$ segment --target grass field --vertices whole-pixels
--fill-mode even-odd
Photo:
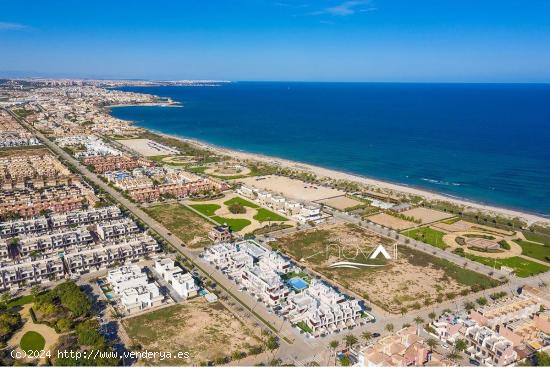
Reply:
[[[23,336],[20,342],[20,346],[23,351],[28,352],[34,352],[43,350],[45,344],[45,340],[43,336],[39,333],[34,331],[27,331]]]
[[[455,223],[461,220],[461,218],[459,217],[453,217],[455,218],[446,219],[448,220],[443,220],[442,223],[448,224],[450,225]]]
[[[524,231],[523,234],[528,241],[536,242],[541,244],[550,245],[550,237],[531,232],[527,231]]]
[[[260,222],[271,221],[287,221],[288,219],[276,213],[264,208],[258,208],[257,210],[257,214],[253,217],[254,219]]]
[[[499,269],[504,266],[514,269],[514,273],[519,277],[527,277],[531,276],[548,271],[550,268],[541,264],[519,257],[514,257],[501,259],[497,259],[487,258],[466,253],[465,256],[469,259],[486,265],[491,267],[495,267]]]
[[[142,209],[153,218],[163,225],[184,242],[191,248],[201,248],[212,243],[208,237],[208,233],[214,224],[180,204],[173,204],[163,205],[165,204],[144,208]]]
[[[534,258],[542,261],[549,262],[550,266],[550,246],[547,246],[540,244],[528,241],[520,240],[515,240],[515,242],[519,244],[522,249],[522,255]]]
[[[217,216],[213,216],[210,218],[220,224],[226,224],[230,227],[232,231],[236,232],[240,231],[252,223],[250,221],[246,219],[232,218],[228,218]]]
[[[231,199],[224,202],[224,205],[228,206],[228,207],[234,204],[239,204],[246,207],[253,208],[259,208],[259,206],[247,200],[237,196]]]
[[[443,239],[444,233],[433,229],[428,227],[422,227],[416,229],[402,232],[403,235],[410,237],[414,239],[431,245],[445,250],[448,246],[444,243]]]
[[[206,216],[210,217],[214,215],[217,210],[221,208],[221,206],[216,204],[194,204],[189,206]]]
[[[19,306],[22,306],[26,304],[31,303],[35,300],[33,295],[26,295],[10,300],[7,304],[7,308],[11,308]]]

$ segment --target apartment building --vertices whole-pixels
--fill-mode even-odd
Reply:
[[[64,259],[70,274],[80,275],[97,271],[113,266],[140,260],[146,255],[160,251],[160,247],[156,241],[151,237],[145,234],[141,234],[131,238],[126,238],[120,241],[110,242],[101,245],[93,246],[83,249],[72,249],[65,254]]]
[[[365,312],[357,300],[348,297],[321,281],[314,278],[308,285],[302,278],[299,289],[292,285],[290,281],[286,280],[285,274],[303,271],[288,260],[277,253],[267,249],[250,240],[233,243],[218,243],[203,250],[202,257],[213,265],[239,286],[241,290],[250,294],[279,316],[288,320],[293,324],[303,323],[311,329],[310,336],[315,337],[351,328],[361,323],[372,321],[373,317]]]
[[[128,236],[139,232],[139,228],[135,222],[129,218],[121,218],[121,219],[110,221],[104,222],[100,222],[95,224],[95,230],[101,240],[108,240],[118,238],[124,236]]]
[[[467,328],[478,324],[475,321],[468,318],[467,315],[458,315],[450,313],[446,313],[441,315],[439,319],[432,321],[430,325],[434,332],[442,342],[448,345],[453,346],[457,339],[463,339]]]
[[[107,276],[107,280],[115,293],[120,299],[121,304],[128,313],[139,311],[148,308],[159,305],[163,302],[164,296],[160,294],[160,290],[156,284],[148,282],[148,277],[136,264],[129,266],[123,266],[117,269],[109,271]]]
[[[169,283],[176,293],[181,297],[186,299],[198,295],[199,288],[191,274],[175,264],[174,260],[164,257],[155,261],[155,271],[168,283]]]
[[[465,334],[465,339],[469,345],[466,352],[469,357],[481,365],[490,366],[507,366],[513,364],[517,358],[517,353],[514,349],[512,342],[486,326],[475,325],[467,328]]]
[[[82,162],[86,165],[93,168],[94,172],[102,174],[108,172],[114,171],[118,171],[131,170],[140,167],[148,167],[153,165],[153,163],[145,159],[131,157],[123,155],[110,155],[106,156],[96,156],[88,157],[84,158]]]
[[[273,194],[273,193],[256,189],[245,185],[241,185],[237,192],[242,195],[257,202],[258,204],[272,209],[296,220],[302,223],[312,222],[319,223],[322,219],[321,207],[319,205],[311,203],[301,203],[297,201],[288,199],[282,196]]]
[[[67,185],[65,186],[59,186],[38,190],[30,189],[26,188],[21,190],[6,191],[0,192],[0,216],[4,216],[8,214],[15,214],[24,217],[29,217],[38,215],[46,211],[50,211],[56,213],[60,213],[80,209],[84,203],[88,203],[93,206],[97,200],[92,190],[85,188],[80,185]]]
[[[373,318],[367,314],[363,318],[363,310],[357,299],[349,299],[344,295],[322,281],[317,279],[313,279],[307,288],[303,291],[290,294],[285,305],[281,310],[281,314],[288,318],[291,323],[296,324],[303,322],[313,331],[309,333],[313,336],[320,336],[342,331],[346,329],[350,329],[362,323],[370,322]]]
[[[353,367],[377,367],[400,366],[452,366],[456,365],[455,363],[436,352],[431,351],[423,338],[417,335],[415,326],[411,326],[400,330],[393,334],[385,337],[372,344],[368,345],[357,353],[357,363]]]
[[[20,237],[17,246],[18,252],[17,256],[21,257],[30,256],[34,254],[39,254],[42,256],[56,252],[61,251],[65,248],[73,246],[81,247],[89,245],[93,242],[93,238],[90,232],[84,228],[78,228],[76,229],[69,229],[54,231],[54,232],[42,235],[25,235]]]
[[[36,284],[42,284],[46,282],[62,279],[65,275],[63,261],[59,258],[50,258],[33,261],[28,258],[26,260],[11,265],[1,264],[0,269],[0,288],[2,291],[9,290],[14,290]]]
[[[521,294],[503,298],[489,304],[476,309],[470,312],[470,317],[480,325],[489,327],[495,330],[498,325],[507,323],[517,319],[524,319],[529,318],[534,314],[539,311],[541,305],[550,308],[550,303],[549,296],[541,294],[541,292],[531,287],[524,287]]]

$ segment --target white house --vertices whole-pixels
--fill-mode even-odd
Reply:
[[[155,269],[172,287],[178,295],[184,298],[188,298],[197,295],[199,289],[194,279],[190,273],[186,272],[178,266],[176,266],[174,261],[169,258],[162,258],[155,261]]]

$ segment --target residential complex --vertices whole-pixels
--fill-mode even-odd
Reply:
[[[241,291],[248,293],[264,304],[269,310],[300,328],[305,332],[314,337],[326,335],[348,329],[373,320],[371,316],[365,311],[358,301],[342,293],[319,279],[313,279],[308,283],[301,277],[292,274],[304,274],[302,269],[293,264],[290,260],[274,252],[263,247],[251,240],[232,243],[221,243],[208,247],[203,254],[203,258],[214,266],[240,287]]]
[[[155,265],[154,267],[156,271],[174,290],[179,296],[186,299],[197,295],[199,289],[193,277],[190,273],[185,271],[180,267],[175,264],[174,260],[166,257],[155,260]]]
[[[162,304],[164,297],[160,292],[159,287],[154,283],[149,283],[147,275],[136,265],[125,266],[109,271],[106,279],[115,293],[120,298],[120,302],[126,312],[131,313],[136,312]]]

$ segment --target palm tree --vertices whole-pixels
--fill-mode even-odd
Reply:
[[[371,340],[373,336],[371,332],[367,331],[366,331],[362,333],[362,337],[365,341],[367,343]]]
[[[385,328],[388,332],[392,333],[394,329],[394,325],[392,323],[388,323],[385,327]]]
[[[433,311],[429,313],[428,316],[431,320],[434,320],[436,317],[437,316],[435,312],[433,312]]]
[[[349,334],[344,337],[346,347],[348,348],[352,348],[358,341],[357,337],[351,334]]]
[[[422,317],[418,316],[413,319],[413,320],[417,326],[418,325],[419,325],[423,323],[424,321],[424,319]]]
[[[428,338],[426,341],[426,344],[430,347],[430,351],[434,351],[432,350],[438,345],[438,341],[436,339],[432,338]]]
[[[336,340],[334,340],[329,343],[329,346],[334,356],[334,364],[336,364],[336,349],[338,348],[339,344],[340,343]]]
[[[454,348],[455,350],[461,352],[465,351],[467,348],[467,342],[463,339],[458,339],[455,341]]]

